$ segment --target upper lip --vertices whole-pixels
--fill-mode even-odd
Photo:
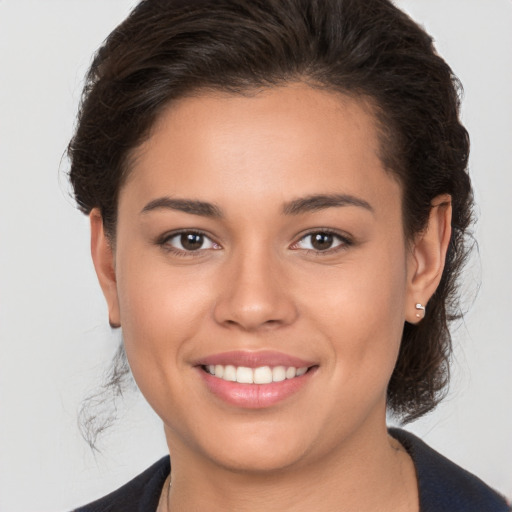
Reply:
[[[207,356],[196,361],[195,365],[199,366],[218,365],[227,365],[240,366],[252,368],[267,366],[273,367],[277,366],[294,367],[298,368],[315,366],[315,363],[292,355],[283,353],[276,351],[231,351],[214,354]]]

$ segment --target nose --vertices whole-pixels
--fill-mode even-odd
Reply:
[[[214,315],[216,322],[226,327],[237,328],[246,331],[253,331],[276,328],[289,325],[295,321],[299,313],[293,299],[287,276],[278,257],[272,255],[270,250],[246,250],[243,254],[233,256],[228,264],[229,268],[222,281],[214,310]]]

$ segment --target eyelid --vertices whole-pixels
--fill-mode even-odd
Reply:
[[[155,243],[160,246],[165,250],[181,256],[200,256],[206,251],[222,249],[222,246],[208,233],[200,229],[187,228],[183,228],[164,233],[157,238]],[[298,250],[314,254],[319,256],[331,254],[345,249],[355,244],[353,238],[348,234],[329,228],[315,228],[301,234],[290,246],[290,250]],[[212,243],[215,247],[202,248],[193,250],[180,249],[171,245],[169,241],[183,234],[193,234],[200,235]],[[323,250],[305,248],[303,249],[295,246],[308,237],[319,233],[328,234],[338,239],[339,243],[333,247]]]
[[[183,228],[164,233],[156,239],[156,244],[160,246],[165,250],[181,256],[201,256],[205,251],[216,250],[222,248],[220,244],[214,240],[212,236],[203,230],[190,228]],[[189,234],[200,235],[212,243],[215,247],[202,248],[194,250],[181,249],[173,246],[169,243],[172,239],[184,234]]]
[[[300,235],[297,239],[290,247],[293,250],[299,250],[314,254],[319,256],[331,254],[345,249],[353,245],[354,245],[354,239],[349,235],[330,228],[314,228]],[[309,236],[320,233],[332,235],[332,236],[337,238],[341,243],[333,247],[324,250],[310,249],[308,248],[304,249],[293,247]]]

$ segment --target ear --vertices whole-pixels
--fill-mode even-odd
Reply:
[[[442,275],[451,234],[451,219],[452,215],[451,196],[446,193],[435,198],[432,202],[428,223],[425,230],[419,234],[414,241],[409,257],[408,266],[408,274],[407,297],[405,317],[409,323],[418,323],[425,316],[425,310],[418,306],[425,307],[439,285]]]
[[[91,253],[94,265],[99,282],[107,302],[109,314],[109,322],[112,327],[120,327],[120,316],[115,267],[115,257],[111,242],[106,235],[104,229],[102,216],[98,208],[94,208],[89,215],[91,231]]]

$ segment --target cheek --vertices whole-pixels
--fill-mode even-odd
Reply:
[[[151,258],[142,256],[143,252],[133,251],[124,254],[117,267],[119,301],[124,341],[129,362],[137,382],[149,378],[163,378],[169,365],[178,364],[183,360],[183,352],[186,351],[188,341],[195,338],[202,322],[208,313],[209,303],[209,290],[207,284],[210,280],[188,267],[172,268],[165,262],[165,258]]]
[[[189,396],[186,377],[191,370],[186,364],[188,354],[208,313],[208,291],[200,286],[203,279],[194,278],[187,268],[172,272],[166,264],[147,263],[141,258],[132,255],[126,258],[118,268],[118,285],[123,339],[128,361],[134,378],[142,394],[153,409],[168,424],[174,424],[177,418],[188,418],[187,412],[179,408],[183,397]]]
[[[345,261],[340,267],[325,269],[323,279],[316,281],[325,283],[321,288],[312,281],[307,288],[307,303],[304,307],[317,330],[330,340],[331,355],[330,360],[338,366],[339,378],[345,380],[349,379],[364,380],[371,376],[380,381],[385,381],[386,385],[396,362],[405,319],[404,313],[405,309],[404,301],[407,279],[405,252],[397,254],[396,248],[384,246],[377,251],[366,251],[361,256]]]

